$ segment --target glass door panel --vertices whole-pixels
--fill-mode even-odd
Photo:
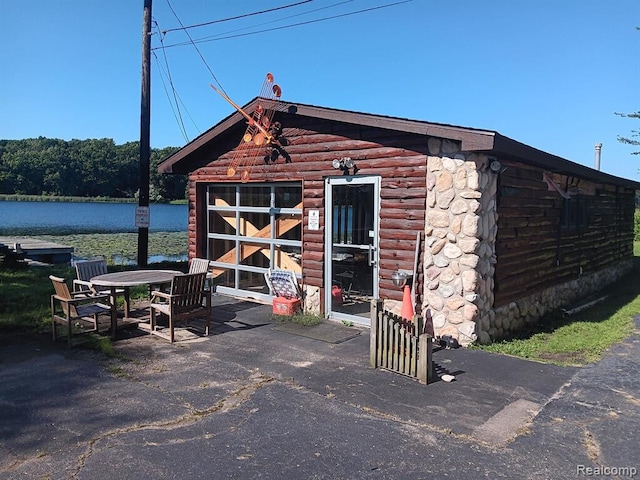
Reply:
[[[378,295],[378,217],[379,177],[348,177],[328,179],[327,196],[327,207],[329,211],[325,213],[328,229],[326,247],[328,259],[325,284],[331,287],[327,295],[327,310],[333,318],[350,320],[359,323],[369,323],[370,300]]]

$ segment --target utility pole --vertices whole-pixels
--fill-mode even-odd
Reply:
[[[146,267],[148,263],[148,237],[150,217],[149,208],[150,157],[150,75],[151,33],[151,18],[152,0],[144,0],[142,47],[142,73],[141,96],[140,137],[139,182],[139,200],[136,215],[136,225],[138,229],[138,248],[137,263],[139,267]]]

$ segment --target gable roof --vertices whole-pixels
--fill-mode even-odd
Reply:
[[[496,131],[479,129],[368,113],[357,112],[290,102],[283,102],[286,106],[285,113],[326,120],[398,131],[460,142],[462,152],[481,152],[501,158],[507,158],[536,166],[552,172],[586,178],[593,181],[613,184],[640,189],[640,183],[611,175],[540,150],[502,135]],[[207,164],[206,154],[209,150],[208,146],[228,130],[241,124],[246,125],[244,117],[236,111],[193,140],[176,152],[162,161],[158,167],[160,173],[186,174]],[[256,97],[241,108],[248,112],[253,112],[260,97]]]

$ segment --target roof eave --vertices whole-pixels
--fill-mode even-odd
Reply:
[[[335,121],[404,132],[447,139],[460,142],[462,151],[489,150],[493,147],[493,137],[496,132],[441,124],[431,123],[423,121],[356,112],[347,111],[301,104],[295,104],[296,114]]]
[[[496,133],[494,147],[491,153],[497,157],[504,156],[520,160],[525,163],[539,167],[551,172],[581,177],[594,181],[599,181],[605,183],[611,183],[640,190],[640,183],[612,175],[568,160],[563,158],[540,150]]]

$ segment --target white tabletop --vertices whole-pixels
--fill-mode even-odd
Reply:
[[[174,276],[183,274],[182,272],[170,270],[133,270],[110,273],[97,276],[90,279],[91,283],[99,286],[122,287],[127,287],[150,284],[170,283]]]

